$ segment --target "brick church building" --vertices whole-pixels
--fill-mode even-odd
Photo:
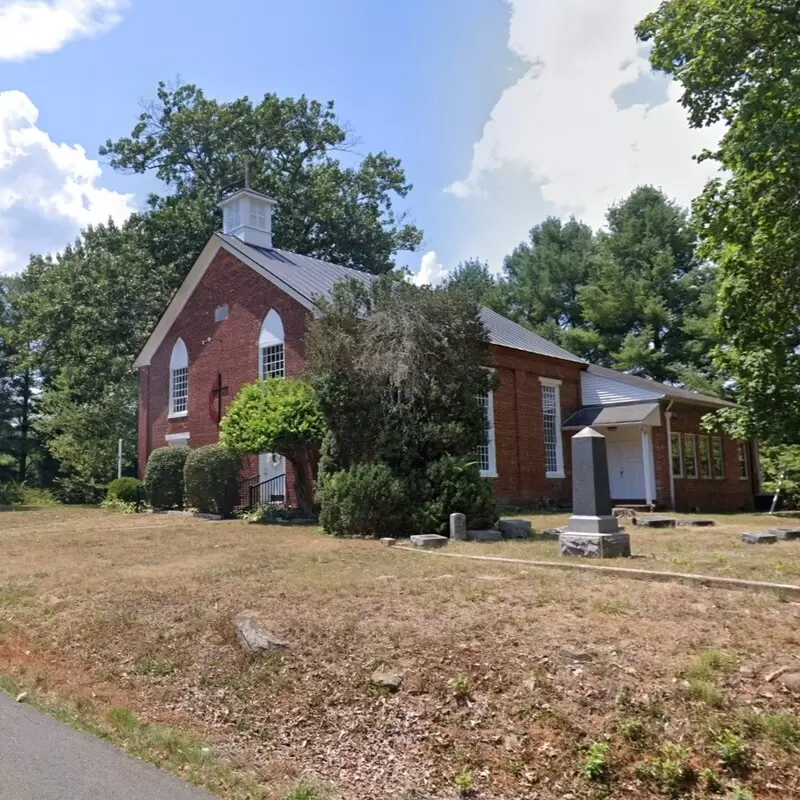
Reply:
[[[706,435],[699,426],[704,414],[729,404],[722,400],[592,365],[491,310],[481,310],[492,346],[492,366],[499,379],[499,389],[482,399],[487,413],[487,440],[477,454],[483,476],[492,481],[499,499],[514,503],[569,502],[571,489],[570,436],[587,425],[606,435],[612,498],[618,503],[648,504],[679,510],[750,510],[760,483],[756,443]],[[368,274],[272,247],[271,221],[275,200],[246,188],[222,200],[223,232],[213,234],[136,359],[140,382],[138,451],[141,476],[153,449],[165,446],[200,446],[218,441],[220,414],[242,386],[259,378],[297,376],[304,367],[304,337],[308,320],[320,313],[314,301],[328,296],[336,282],[351,278],[371,280]],[[281,456],[263,454],[247,459],[243,472],[256,491],[255,499],[292,494],[292,480]]]

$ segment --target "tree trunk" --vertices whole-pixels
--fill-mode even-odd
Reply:
[[[294,469],[295,477],[295,491],[297,503],[304,515],[310,518],[314,516],[313,477],[315,462],[314,453],[306,449],[287,457]]]
[[[31,371],[26,369],[24,374],[22,386],[20,417],[20,438],[18,468],[18,479],[19,483],[24,483],[27,476],[27,460],[29,444],[30,418],[31,388]]]

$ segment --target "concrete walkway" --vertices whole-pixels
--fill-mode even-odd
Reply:
[[[99,739],[78,731],[22,703],[17,703],[0,690],[0,800],[107,800],[213,800],[213,796],[128,755],[121,750]]]

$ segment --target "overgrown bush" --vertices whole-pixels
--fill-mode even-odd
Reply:
[[[132,477],[122,477],[114,480],[110,483],[107,491],[106,498],[119,500],[126,503],[140,503],[142,500],[142,492],[143,482],[136,478]]]
[[[25,506],[49,506],[60,505],[60,502],[54,493],[47,489],[23,484],[20,487],[22,495],[21,504]]]
[[[239,493],[239,476],[241,465],[240,459],[221,445],[209,445],[189,451],[184,467],[184,485],[188,504],[204,513],[213,513],[230,517],[237,502]]]
[[[368,536],[377,537],[401,535],[409,533],[409,501],[407,489],[403,482],[394,476],[386,465],[381,463],[365,463],[328,475],[323,488],[318,491],[317,500],[321,503],[320,524],[326,533],[337,536]]]
[[[183,507],[185,494],[184,483],[184,467],[190,449],[183,447],[164,447],[154,450],[151,454],[148,461],[144,485],[149,502],[154,509],[179,509]]]
[[[5,483],[0,483],[0,505],[5,506],[15,505],[22,502],[23,496],[22,487],[18,484],[14,482],[9,482]]]
[[[478,530],[493,528],[499,517],[492,484],[481,476],[477,464],[464,458],[445,456],[430,465],[425,476],[421,494],[423,501],[415,513],[416,528],[424,533],[446,533],[449,525],[449,514],[459,512],[465,515],[468,529]]]

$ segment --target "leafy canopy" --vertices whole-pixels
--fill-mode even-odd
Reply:
[[[727,174],[710,182],[695,203],[702,257],[719,265],[719,334],[723,343],[716,352],[717,366],[733,378],[743,411],[720,415],[734,436],[751,434],[786,443],[800,442],[800,253],[800,205],[797,200],[800,170],[800,8],[795,0],[669,0],[642,21],[636,31],[642,40],[652,42],[651,65],[673,76],[683,87],[682,103],[694,128],[723,123],[726,130],[717,149],[700,154],[701,159],[714,159]]]
[[[276,245],[282,248],[379,274],[393,269],[392,256],[400,250],[413,250],[421,243],[422,233],[394,208],[394,198],[405,198],[411,189],[399,160],[383,152],[366,154],[355,166],[345,166],[358,142],[338,120],[332,101],[325,104],[305,98],[282,98],[269,92],[256,104],[246,96],[226,103],[210,99],[195,85],[185,84],[170,88],[160,82],[156,99],[146,105],[130,135],[107,143],[99,150],[116,170],[138,173],[152,172],[174,193],[174,197],[151,197],[150,203],[158,223],[165,223],[169,253],[172,223],[191,232],[195,242],[188,242],[187,252],[196,256],[217,225],[215,206],[226,188],[241,185],[246,168],[252,187],[278,200],[273,226]]]
[[[326,431],[325,423],[313,389],[309,383],[303,380],[289,378],[264,380],[244,386],[234,399],[221,423],[221,441],[230,451],[239,455],[275,452],[293,460],[306,450],[319,448]]]

